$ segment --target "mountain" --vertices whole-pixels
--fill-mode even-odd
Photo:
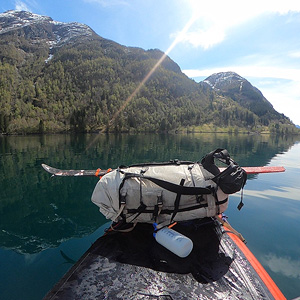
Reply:
[[[276,112],[268,101],[246,80],[234,73],[225,73],[215,74],[198,84],[182,73],[179,66],[161,51],[157,49],[145,50],[134,47],[127,47],[99,36],[89,26],[78,23],[66,23],[54,21],[49,17],[22,11],[8,11],[0,15],[0,132],[9,134],[20,133],[67,132],[71,131],[82,132],[100,131],[104,130],[121,132],[152,132],[176,130],[234,130],[239,129],[261,131],[266,130],[283,133],[294,132],[295,126],[283,115]],[[158,61],[164,57],[161,64],[157,66]]]
[[[222,72],[211,75],[203,81],[206,83],[218,92],[229,97],[235,101],[244,108],[248,109],[257,115],[262,121],[267,126],[270,120],[286,120],[286,117],[276,111],[271,104],[256,87],[252,86],[250,82],[245,79],[234,72]]]
[[[89,37],[96,35],[92,29],[86,25],[74,22],[75,23],[66,23],[54,21],[52,18],[35,14],[25,11],[8,11],[8,12],[0,14],[0,34],[16,32],[18,36],[23,35],[34,43],[39,43],[44,42],[50,46],[60,46],[74,38],[80,37],[81,38]]]

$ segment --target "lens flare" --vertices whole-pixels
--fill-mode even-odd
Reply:
[[[153,67],[147,74],[137,87],[132,93],[124,102],[117,112],[113,115],[107,126],[103,126],[105,127],[98,133],[100,134],[106,132],[114,123],[116,119],[119,115],[127,106],[130,102],[139,92],[152,75],[157,69],[172,50],[183,38],[186,34],[189,29],[196,20],[196,16],[193,16],[179,33],[166,51]],[[98,137],[97,137],[88,145],[87,150],[95,143]]]

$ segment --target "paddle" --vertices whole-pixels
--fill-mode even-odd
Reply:
[[[112,169],[102,170],[99,168],[96,170],[63,170],[55,168],[52,167],[42,163],[42,167],[48,172],[54,176],[93,176],[100,177],[108,173],[108,172],[112,171]],[[285,168],[281,166],[264,166],[262,167],[242,167],[246,172],[248,174],[273,173],[280,172],[284,172]],[[220,168],[220,171],[222,171],[226,168]]]

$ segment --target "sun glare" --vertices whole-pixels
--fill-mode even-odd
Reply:
[[[187,8],[192,16],[193,23],[181,38],[181,42],[188,43],[195,47],[200,47],[206,50],[219,43],[223,42],[232,27],[236,27],[263,14],[286,14],[290,12],[300,12],[300,1],[290,0],[284,1],[265,1],[255,0],[248,2],[241,2],[237,0],[216,0],[212,2],[206,2],[195,0],[186,0]]]

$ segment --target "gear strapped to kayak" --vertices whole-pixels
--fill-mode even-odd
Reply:
[[[200,163],[173,161],[166,163],[151,163],[129,166],[122,166],[114,170],[61,170],[42,164],[43,168],[53,176],[95,176],[100,177],[91,200],[100,207],[100,211],[107,217],[115,221],[70,270],[53,288],[44,299],[83,299],[87,298],[132,299],[223,299],[227,298],[238,299],[286,299],[243,242],[244,238],[228,224],[225,216],[218,215],[228,207],[228,195],[243,189],[247,179],[246,172],[250,174],[274,172],[284,172],[284,167],[240,167],[230,157],[226,149],[218,149],[206,155]],[[215,163],[216,158],[226,164],[226,168],[218,168]]]
[[[127,223],[151,223],[166,224],[175,221],[183,221],[214,216],[226,211],[228,204],[228,196],[242,189],[246,182],[247,177],[246,173],[230,156],[226,149],[216,149],[205,156],[201,162],[180,161],[176,160],[164,163],[148,163],[121,167],[104,175],[97,183],[92,196],[92,201],[100,208],[100,212],[107,218],[116,222],[121,220]],[[215,164],[215,158],[229,166],[221,172]]]

